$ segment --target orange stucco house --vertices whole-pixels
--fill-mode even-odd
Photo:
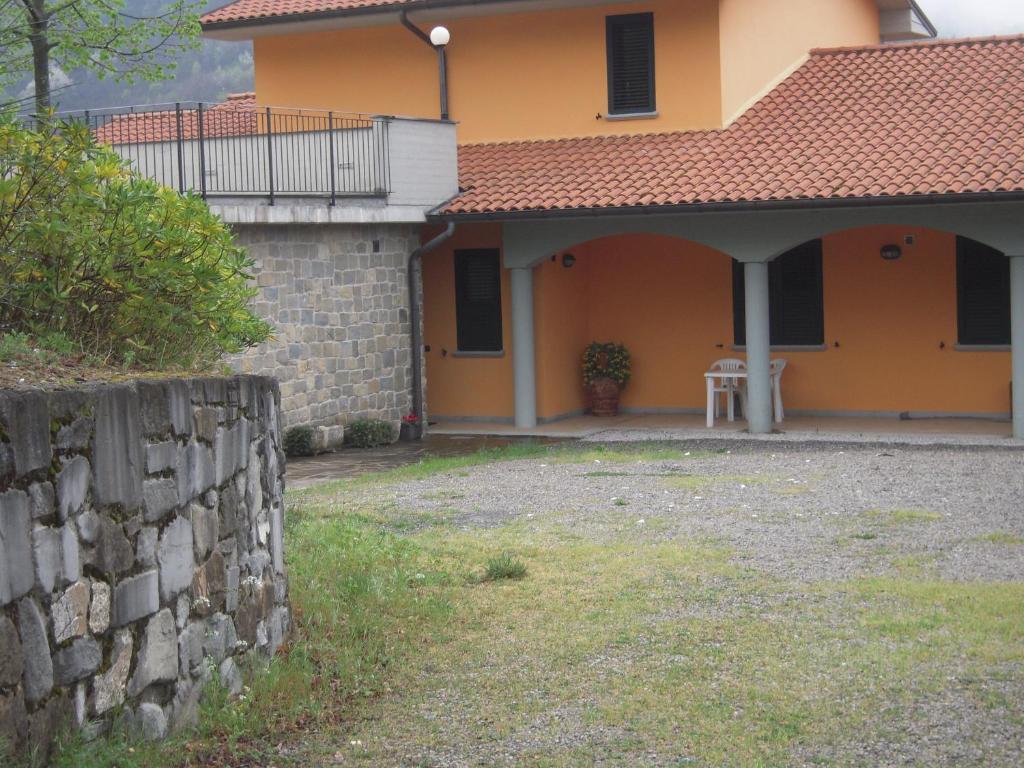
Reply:
[[[633,355],[633,377],[621,405],[636,414],[704,412],[706,368],[717,358],[741,357],[748,363],[748,428],[757,433],[772,429],[769,360],[787,359],[783,388],[787,413],[968,416],[1015,420],[1015,436],[1024,439],[1024,38],[942,41],[912,0],[287,0],[237,0],[202,19],[206,36],[254,40],[256,104],[439,118],[456,123],[460,191],[431,210],[421,229],[423,331],[427,407],[432,419],[507,422],[526,427],[584,412],[588,405],[580,379],[580,353],[592,339],[623,342]],[[443,24],[448,43],[432,49],[425,32]]]

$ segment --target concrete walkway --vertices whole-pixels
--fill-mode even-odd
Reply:
[[[1024,446],[1024,442],[1012,439],[1010,421],[960,418],[935,418],[902,420],[898,418],[791,416],[770,435],[751,435],[746,430],[746,422],[739,420],[732,423],[720,419],[712,430],[705,427],[703,414],[663,415],[622,414],[616,417],[604,418],[589,416],[573,417],[526,429],[499,422],[440,422],[430,427],[432,435],[465,436],[541,437],[599,441],[727,440],[795,442],[819,441],[823,442],[874,443],[926,445],[974,445],[999,447]]]

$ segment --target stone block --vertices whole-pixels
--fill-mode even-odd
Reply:
[[[0,688],[16,686],[21,680],[23,668],[21,644],[14,623],[5,615],[0,613]]]
[[[135,545],[136,557],[136,563],[143,567],[153,567],[157,565],[157,558],[156,554],[158,538],[158,529],[154,526],[144,526],[139,532],[137,536]]]
[[[243,682],[241,672],[237,664],[234,659],[229,657],[223,660],[218,669],[220,683],[231,695],[236,696],[240,694],[243,688]]]
[[[279,575],[284,574],[285,570],[284,551],[284,522],[283,518],[284,512],[281,504],[277,503],[270,509],[270,547],[274,571]]]
[[[245,419],[241,419],[229,428],[221,427],[217,429],[214,441],[214,457],[216,466],[215,477],[217,485],[221,485],[237,472],[246,466],[249,455],[248,451],[251,435],[251,423]]]
[[[193,431],[193,417],[189,384],[184,380],[173,380],[165,383],[165,394],[173,433],[177,436],[191,436]]]
[[[32,518],[36,520],[47,518],[55,512],[55,493],[53,485],[49,482],[41,482],[30,485],[28,489],[30,512]]]
[[[63,583],[70,583],[78,580],[81,576],[81,564],[80,547],[76,527],[72,521],[68,521],[65,525],[60,528],[61,540],[62,570],[62,577]]]
[[[6,765],[5,759],[10,757],[13,765],[14,752],[24,743],[28,733],[28,720],[23,691],[19,689],[5,692],[0,691],[0,764]]]
[[[109,667],[102,673],[95,676],[93,683],[94,698],[93,703],[93,710],[96,715],[101,715],[125,702],[126,694],[126,687],[132,659],[133,641],[131,632],[125,628],[115,633],[110,657]]]
[[[344,425],[338,425],[326,426],[322,425],[317,427],[314,432],[314,450],[319,453],[333,451],[342,447],[344,440]]]
[[[102,662],[102,650],[98,642],[91,638],[78,638],[68,646],[57,651],[53,657],[54,683],[59,686],[66,686],[88,677],[97,670]]]
[[[31,704],[45,698],[53,688],[54,681],[53,666],[50,654],[45,620],[36,602],[30,598],[24,598],[18,604],[18,623],[22,644],[23,670],[23,686],[26,700]]]
[[[157,557],[160,573],[160,595],[165,600],[169,600],[190,585],[193,577],[194,562],[192,525],[186,518],[178,517],[163,531],[157,550]]]
[[[89,584],[84,581],[78,581],[66,590],[51,606],[54,638],[58,645],[70,639],[85,635],[88,627],[88,616],[90,597],[90,591]]]
[[[58,513],[62,521],[78,513],[84,504],[89,487],[90,475],[90,468],[88,460],[82,456],[76,456],[64,465],[58,474],[56,480],[56,492]]]
[[[101,507],[116,505],[127,511],[133,511],[141,507],[144,460],[142,448],[142,427],[137,392],[130,386],[111,386],[97,389],[95,411],[96,425],[92,451],[93,485],[96,504]]]
[[[187,673],[194,675],[199,674],[199,668],[203,660],[203,644],[206,632],[206,623],[201,621],[196,621],[187,625],[181,632],[178,637],[179,673],[183,675]]]
[[[237,525],[237,516],[241,502],[236,483],[228,483],[221,493],[218,506],[219,528],[222,536],[229,536],[235,532]]]
[[[226,571],[224,559],[220,552],[215,551],[204,564],[196,568],[192,583],[193,613],[199,616],[206,616],[223,609],[226,589]]]
[[[155,613],[159,608],[160,603],[159,590],[159,579],[157,570],[152,570],[126,579],[117,584],[113,593],[112,626],[120,627]]]
[[[174,470],[177,462],[178,444],[174,441],[166,441],[159,443],[147,445],[145,450],[146,470],[147,474],[158,474]]]
[[[195,410],[194,416],[195,420],[195,428],[194,433],[197,438],[207,443],[212,445],[215,439],[219,421],[217,408],[203,407]]]
[[[93,566],[103,573],[114,575],[122,573],[128,570],[133,566],[135,559],[135,553],[121,525],[107,517],[99,516],[99,533],[90,561]]]
[[[174,618],[169,609],[163,609],[149,620],[141,643],[135,670],[128,687],[128,695],[137,696],[150,685],[157,682],[173,682],[178,676],[178,659],[177,636]]]
[[[35,573],[32,560],[32,543],[30,537],[30,512],[28,495],[21,490],[10,490],[0,495],[0,605],[6,604],[24,595],[32,589],[35,579]]]
[[[238,601],[239,579],[240,574],[238,566],[230,566],[226,568],[225,605],[225,610],[233,614],[238,609]]]
[[[177,467],[177,484],[179,505],[183,506],[194,500],[213,487],[215,482],[215,476],[212,452],[210,448],[199,443],[193,441],[179,452]]]
[[[202,562],[216,546],[219,536],[219,518],[217,512],[206,508],[199,504],[193,503],[190,507],[190,516],[192,525],[194,549],[196,561]]]
[[[203,655],[213,660],[214,663],[219,663],[233,652],[238,639],[233,621],[229,616],[218,613],[207,620],[205,633],[203,641]]]
[[[100,518],[96,511],[90,508],[86,508],[77,518],[77,528],[82,541],[88,544],[95,544],[99,537],[100,531]]]
[[[177,481],[173,478],[160,478],[145,481],[143,487],[143,514],[145,522],[155,522],[160,520],[179,506],[179,493]]]
[[[90,417],[77,417],[69,423],[61,426],[54,440],[54,443],[59,453],[68,453],[81,451],[88,447],[94,428],[94,420]]]
[[[50,414],[47,396],[41,391],[16,392],[6,391],[0,394],[0,419],[3,423],[13,456],[15,474],[20,477],[34,471],[48,467],[52,458],[52,451],[50,441]]]
[[[166,382],[152,381],[137,381],[136,385],[140,406],[143,433],[148,437],[161,437],[171,432],[171,422],[170,407]]]
[[[62,545],[61,534],[57,529],[46,527],[36,527],[32,533],[33,549],[35,564],[35,582],[37,589],[44,593],[51,593],[60,582],[62,577]]]
[[[167,736],[168,728],[166,717],[161,707],[154,703],[145,702],[139,705],[133,718],[134,730],[136,735],[147,741],[158,741],[163,739]]]
[[[93,581],[91,587],[91,599],[89,611],[89,630],[95,634],[102,634],[109,628],[111,619],[111,591],[109,585],[101,581]]]

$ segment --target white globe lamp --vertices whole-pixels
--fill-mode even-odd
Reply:
[[[432,44],[436,47],[442,47],[447,45],[450,41],[451,36],[449,30],[443,26],[436,26],[431,31],[429,37]]]

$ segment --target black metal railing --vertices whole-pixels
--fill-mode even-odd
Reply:
[[[191,191],[206,197],[265,197],[273,204],[276,197],[324,197],[333,205],[339,197],[386,196],[390,191],[388,118],[318,110],[258,107],[248,100],[235,98],[219,104],[183,103],[59,114],[58,119],[86,123],[99,141],[109,145],[141,173],[182,192]]]

